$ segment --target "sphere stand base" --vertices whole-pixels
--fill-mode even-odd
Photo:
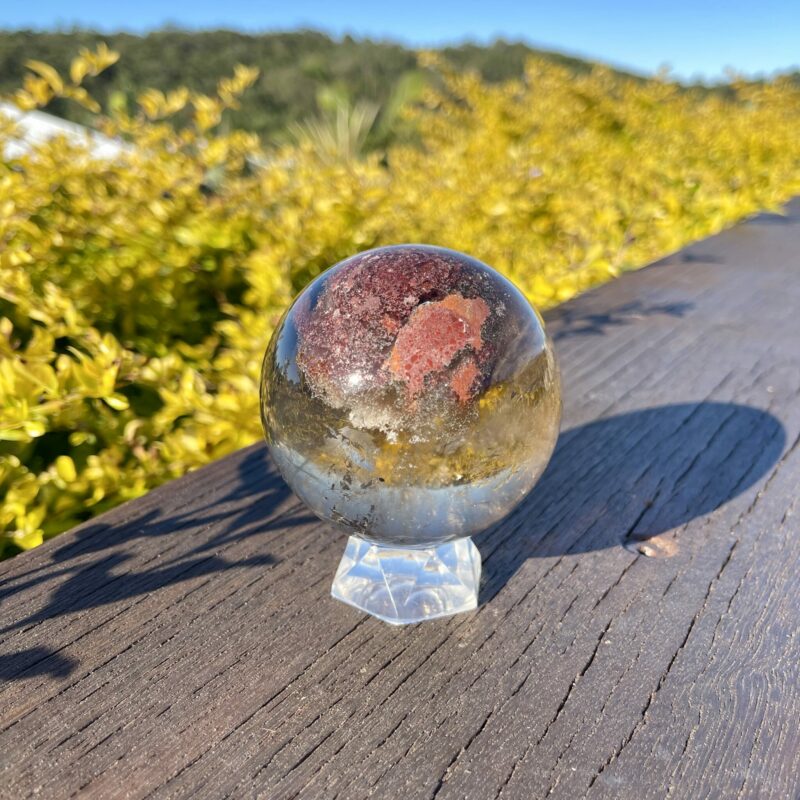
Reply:
[[[350,536],[331,588],[332,596],[388,623],[396,625],[414,623],[472,610],[477,607],[481,565],[480,553],[470,538],[466,537],[428,548],[409,548],[377,545],[354,536]]]

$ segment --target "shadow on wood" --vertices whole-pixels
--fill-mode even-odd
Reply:
[[[480,600],[487,603],[529,558],[579,553],[649,539],[709,513],[757,481],[777,461],[786,440],[782,424],[769,413],[743,405],[705,402],[652,408],[603,419],[564,432],[548,469],[529,497],[498,526],[474,538],[484,557],[484,582]],[[317,520],[311,514],[294,504],[290,513],[274,515],[275,508],[291,494],[268,460],[264,447],[257,447],[243,457],[230,490],[189,497],[188,503],[166,514],[159,504],[118,525],[89,524],[78,530],[68,543],[53,550],[52,559],[60,567],[32,569],[0,589],[0,599],[41,583],[44,601],[39,609],[3,628],[3,633],[159,591],[164,587],[229,570],[260,569],[278,562],[274,546],[292,530]],[[78,664],[38,645],[0,661],[0,678],[10,680],[40,674],[67,676]],[[225,546],[270,533],[270,537],[255,541],[252,554],[243,558],[227,558]],[[158,558],[135,564],[142,540],[164,536]],[[198,544],[188,547],[182,538],[212,527],[213,534],[198,536]],[[334,539],[333,529],[320,534]]]
[[[77,662],[74,658],[68,657],[44,646],[39,646],[9,654],[0,654],[0,680],[9,680],[19,677],[29,677],[37,675],[48,675],[55,678],[65,678],[77,667]]]
[[[129,598],[147,595],[164,587],[202,576],[234,569],[261,568],[276,563],[276,557],[266,551],[243,559],[228,559],[221,551],[227,544],[278,530],[283,532],[316,519],[306,512],[269,519],[268,512],[290,496],[290,491],[274,469],[263,448],[252,448],[242,460],[230,491],[211,493],[206,497],[194,495],[186,506],[165,514],[159,504],[122,524],[87,524],[77,530],[72,541],[52,551],[52,561],[61,565],[55,571],[48,564],[23,574],[0,588],[0,599],[41,584],[42,596],[46,599],[41,608],[3,628],[0,634],[27,627],[49,619],[116,603]],[[9,680],[39,674],[67,676],[78,664],[45,647],[35,647],[0,659],[0,679]],[[139,541],[155,537],[164,537],[159,559],[144,565],[130,566],[137,554]],[[209,537],[198,537],[198,545],[188,548],[183,544],[170,554],[170,540],[215,524],[215,533]],[[242,501],[252,500],[243,507]]]
[[[639,300],[635,300],[602,312],[588,312],[578,307],[570,307],[554,313],[560,323],[552,337],[555,342],[580,336],[600,336],[606,334],[610,328],[629,325],[647,317],[663,315],[680,318],[684,317],[694,306],[691,302],[647,303]]]
[[[500,524],[474,538],[484,558],[484,581],[480,602],[487,603],[529,558],[565,555],[643,542],[676,530],[697,517],[708,515],[762,478],[780,457],[786,441],[785,429],[778,419],[766,411],[734,403],[703,402],[666,405],[601,419],[563,432],[546,472],[526,500]]]

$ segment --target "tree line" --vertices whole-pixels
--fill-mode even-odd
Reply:
[[[231,126],[257,132],[267,140],[280,137],[291,123],[309,119],[320,111],[320,93],[331,92],[352,102],[365,101],[382,108],[392,101],[393,91],[417,71],[416,51],[396,43],[346,37],[337,40],[321,32],[309,30],[281,33],[249,34],[227,30],[191,31],[164,29],[141,35],[126,33],[106,34],[80,29],[62,32],[0,31],[0,94],[9,94],[23,82],[26,60],[35,59],[50,64],[63,73],[80,48],[93,48],[102,40],[121,55],[119,62],[86,85],[105,109],[114,103],[131,103],[140,90],[151,87],[165,91],[181,86],[211,94],[219,78],[231,74],[237,62],[260,68],[261,77],[243,100],[241,109],[231,112],[227,121]],[[487,81],[495,82],[522,75],[526,58],[537,54],[581,74],[587,72],[593,64],[580,59],[535,49],[523,43],[498,40],[486,46],[470,44],[440,48],[440,52],[457,68],[475,68]],[[78,122],[87,122],[90,116],[77,105],[56,100],[47,111]]]

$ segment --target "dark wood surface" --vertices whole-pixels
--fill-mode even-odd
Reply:
[[[328,591],[345,539],[308,515],[273,472],[260,445],[245,449],[0,566],[0,796],[7,798],[125,797],[414,798],[797,798],[800,794],[800,303],[800,202],[786,216],[765,215],[576,299],[547,315],[564,374],[565,414],[560,444],[541,483],[509,520],[476,539],[485,563],[480,609],[474,613],[406,628],[389,627],[331,599]]]

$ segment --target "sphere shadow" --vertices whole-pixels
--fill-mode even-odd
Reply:
[[[617,546],[632,547],[684,526],[693,520],[708,515],[758,482],[779,459],[786,443],[786,432],[780,421],[767,411],[734,403],[701,402],[674,404],[639,410],[587,423],[563,432],[545,474],[524,501],[502,521],[474,538],[484,561],[480,603],[488,602],[528,559],[581,553]]]

